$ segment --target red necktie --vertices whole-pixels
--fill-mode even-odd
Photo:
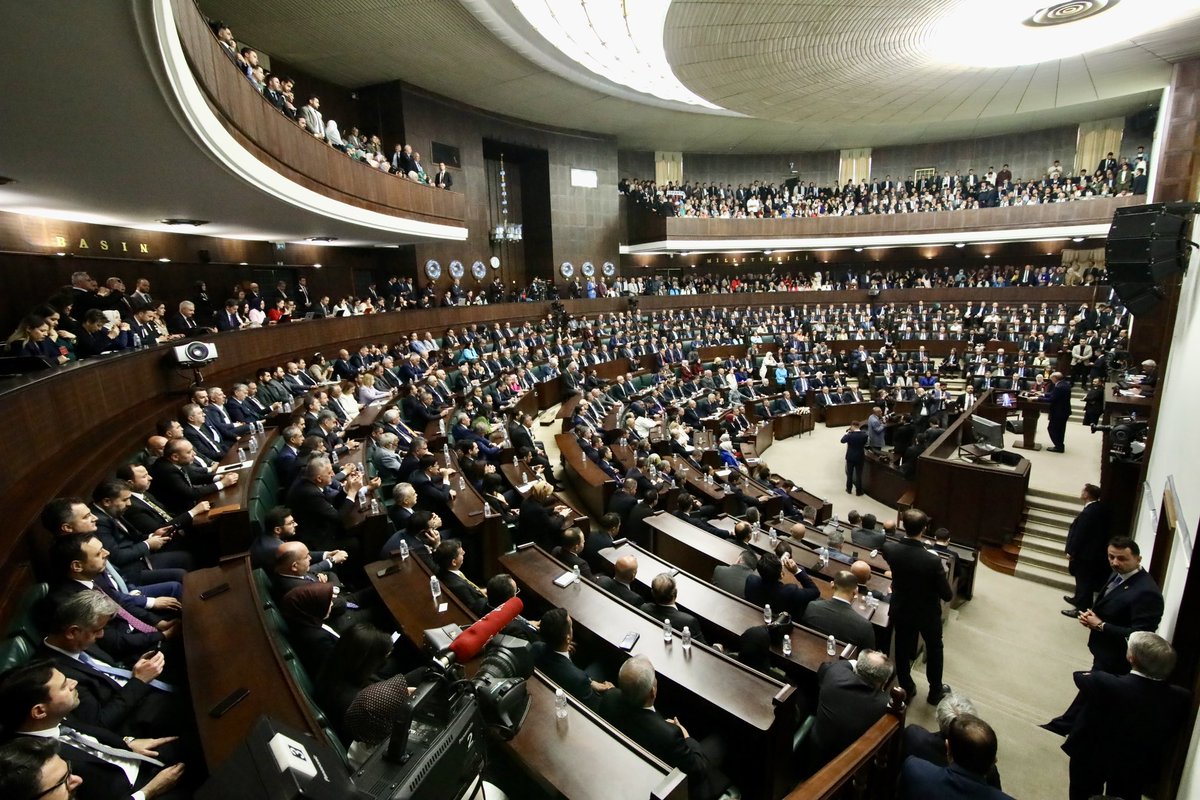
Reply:
[[[157,630],[155,627],[141,620],[117,603],[117,616],[128,624],[135,631],[142,633],[152,633]],[[99,584],[94,584],[94,589],[108,596],[116,602],[116,598],[112,598]]]

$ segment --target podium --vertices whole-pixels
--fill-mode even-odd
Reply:
[[[1014,407],[1021,412],[1022,422],[1022,442],[1012,444],[1012,448],[1036,451],[1042,450],[1043,446],[1035,441],[1037,424],[1043,408],[1047,404],[1039,400],[1034,400],[1019,396]]]

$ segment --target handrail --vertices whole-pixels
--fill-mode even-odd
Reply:
[[[226,57],[198,7],[188,0],[177,0],[170,3],[181,46],[195,78],[221,122],[238,143],[262,163],[301,186],[365,210],[439,224],[462,225],[465,218],[465,196],[460,192],[434,188],[380,172],[348,157],[294,125],[250,85]]]

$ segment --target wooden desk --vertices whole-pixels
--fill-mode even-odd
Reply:
[[[263,598],[259,597],[247,556],[224,561],[220,566],[189,572],[184,576],[182,601],[188,610],[183,636],[188,678],[187,682],[205,761],[210,771],[224,762],[243,741],[260,715],[266,714],[322,740],[324,733],[276,648],[263,613]],[[240,687],[251,690],[247,696],[218,720],[210,716],[209,711]],[[229,590],[204,601],[200,593],[227,582]]]
[[[638,559],[637,582],[644,587],[648,597],[651,583],[656,575],[678,570],[674,576],[678,595],[677,606],[693,614],[704,624],[706,640],[736,650],[741,636],[746,630],[764,624],[763,608],[719,589],[710,582],[628,541],[623,540],[619,546],[605,549],[603,555],[611,567],[620,556],[630,555]],[[826,637],[795,624],[791,633],[793,652],[790,657],[784,656],[781,649],[772,647],[772,660],[790,675],[803,675],[811,680],[819,666],[827,661],[836,661],[837,657],[826,654]],[[664,524],[669,526],[671,521],[688,524],[670,515],[661,512],[650,519],[665,517]]]
[[[1043,446],[1036,442],[1036,433],[1037,425],[1042,409],[1050,407],[1048,403],[1021,397],[1016,401],[1015,408],[1021,412],[1022,424],[1022,441],[1012,443],[1012,448],[1036,451],[1041,450]]]
[[[796,435],[801,435],[805,433],[810,433],[814,430],[815,418],[813,414],[806,410],[779,415],[772,418],[774,422],[774,435],[776,439],[786,439]]]
[[[761,458],[763,453],[770,447],[774,439],[774,420],[765,420],[744,431],[737,437],[737,441],[743,443],[748,446],[743,448],[744,456],[748,458]],[[752,447],[754,452],[744,452]]]
[[[676,557],[710,571],[720,564],[733,564],[740,554],[741,546],[733,541],[722,539],[676,518],[660,530],[659,551],[675,563]],[[816,553],[793,542],[789,537],[781,536],[779,541],[788,547],[793,559],[813,577],[823,599],[827,599],[834,594],[830,582],[841,567],[833,561],[825,568],[819,567],[819,558]],[[856,611],[875,626],[877,637],[886,636],[890,621],[890,604],[882,602],[875,610],[854,605]],[[760,534],[751,538],[749,546],[759,554],[771,551],[769,537]],[[732,532],[737,520],[726,515],[710,521],[714,526]],[[890,583],[873,576],[867,587],[885,593],[890,590]],[[798,583],[795,577],[784,570],[784,583]]]
[[[615,490],[617,484],[599,466],[586,457],[573,433],[560,433],[555,436],[555,441],[564,460],[564,474],[586,509],[591,515],[598,518],[604,515],[608,502]]]
[[[865,421],[870,415],[875,404],[872,400],[853,403],[842,403],[826,406],[817,405],[818,414],[822,414],[822,418],[825,425],[830,428],[847,426],[853,421]]]
[[[564,382],[561,374],[547,381],[539,381],[534,388],[537,401],[537,409],[545,410],[561,402],[565,395]]]
[[[217,557],[230,555],[246,551],[250,543],[249,501],[257,476],[269,457],[270,445],[279,432],[271,428],[265,433],[245,434],[221,459],[221,466],[239,463],[238,448],[246,448],[248,460],[253,462],[250,466],[235,471],[238,475],[238,483],[205,498],[210,502],[210,511],[199,514],[194,519],[194,536],[200,537],[206,544],[201,548],[209,555],[202,560],[206,563],[216,563]],[[258,449],[251,454],[249,443],[251,439],[255,440]]]
[[[386,409],[395,406],[397,398],[394,396],[378,400],[362,408],[355,418],[347,422],[344,427],[347,439],[361,439],[369,436],[372,426]]]
[[[501,745],[519,765],[553,795],[569,798],[592,798],[604,800],[615,797],[644,798],[651,800],[686,800],[686,775],[670,768],[632,742],[568,694],[568,718],[563,724],[554,717],[555,684],[538,671],[526,683],[531,699],[529,714],[518,735]],[[439,614],[429,592],[429,572],[419,558],[411,557],[402,561],[381,560],[366,566],[372,584],[409,641],[420,649],[425,647],[423,631],[451,624],[467,627],[476,619],[454,595],[444,591],[440,599],[448,609]],[[482,659],[477,657],[463,666],[468,675],[474,674]],[[379,571],[397,565],[398,571],[380,578]]]
[[[583,396],[582,393],[576,393],[565,399],[562,403],[559,410],[556,415],[556,419],[562,420],[562,432],[568,432],[574,428],[574,414]]]
[[[529,593],[550,605],[569,609],[577,631],[585,631],[614,657],[628,657],[616,646],[627,633],[636,632],[641,636],[630,653],[649,657],[659,677],[659,709],[673,716],[667,709],[686,708],[685,720],[691,727],[694,717],[703,716],[731,744],[726,768],[747,797],[781,798],[791,787],[792,735],[796,726],[794,688],[749,669],[713,649],[695,643],[687,654],[675,639],[670,645],[663,642],[661,625],[646,614],[634,610],[589,581],[579,581],[561,589],[552,582],[565,571],[562,565],[533,544],[501,557],[502,565]]]
[[[876,451],[868,450],[864,461],[863,486],[865,493],[872,498],[892,508],[903,510],[911,506],[912,497],[915,492],[915,483],[908,479],[884,456]]]

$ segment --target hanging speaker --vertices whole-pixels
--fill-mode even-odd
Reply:
[[[1106,245],[1106,267],[1110,281],[1122,304],[1135,315],[1149,313],[1163,297],[1159,286],[1169,281],[1173,275],[1184,271],[1188,255],[1185,227],[1192,210],[1185,204],[1160,204],[1119,208],[1113,218]]]

